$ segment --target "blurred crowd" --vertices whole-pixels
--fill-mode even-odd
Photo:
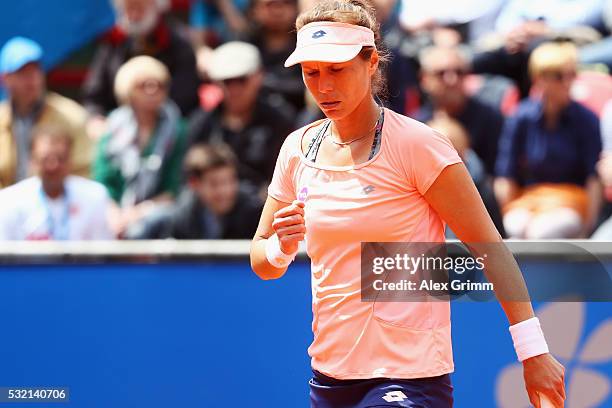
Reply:
[[[291,131],[323,116],[303,86],[300,67],[284,68],[283,63],[296,44],[295,19],[300,11],[313,6],[317,0],[190,0],[188,21],[177,19],[169,0],[113,0],[117,24],[100,38],[78,102],[48,90],[41,62],[45,50],[33,39],[16,36],[0,46],[0,77],[8,97],[0,105],[0,240],[195,239],[240,239],[253,237],[282,141]],[[612,240],[612,0],[428,0],[374,0],[387,52],[385,106],[421,121],[447,136],[462,157],[500,234],[506,238],[527,239],[590,238]]]

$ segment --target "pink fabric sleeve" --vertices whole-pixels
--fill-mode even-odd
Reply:
[[[415,132],[415,137],[411,144],[410,155],[410,162],[408,166],[409,175],[414,185],[421,194],[424,195],[440,174],[444,168],[450,165],[458,163],[462,161],[457,152],[447,137],[428,127],[426,127]]]
[[[295,132],[286,138],[282,146],[277,159],[272,179],[268,189],[268,195],[281,202],[290,203],[296,199],[296,195],[294,185],[294,175],[295,163],[299,158],[295,150],[296,136]]]

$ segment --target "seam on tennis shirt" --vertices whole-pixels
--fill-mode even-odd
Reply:
[[[460,158],[457,160],[448,160],[440,163],[440,165],[438,166],[424,185],[424,190],[422,194],[426,194],[427,192],[446,168],[456,164],[463,163]]]
[[[280,202],[288,204],[292,204],[292,202],[288,201],[287,201],[283,199],[278,198],[276,194],[268,192],[267,194],[271,197]]]
[[[394,328],[407,330],[421,332],[421,333],[440,330],[451,326],[451,323],[442,326],[422,329],[414,328],[406,326],[402,326],[398,324],[393,323],[380,318],[375,315],[373,315],[374,319],[381,323],[385,325],[394,327]]]
[[[415,379],[424,378],[435,377],[447,374],[454,372],[454,364],[444,366],[439,370],[433,370],[421,372],[410,372],[400,374],[402,375],[406,375],[410,377],[388,377],[384,376],[380,377],[372,377],[372,372],[347,372],[342,374],[342,377],[350,376],[353,375],[357,376],[361,376],[364,378],[353,378],[356,379],[375,379],[379,378],[402,379]],[[324,372],[319,369],[316,370],[320,372],[327,376],[337,379],[341,380],[346,379],[354,379],[352,378],[343,378],[336,377],[329,373]]]

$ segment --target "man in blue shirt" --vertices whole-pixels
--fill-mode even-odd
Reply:
[[[597,177],[595,167],[601,151],[601,140],[598,117],[585,107],[570,99],[570,87],[576,75],[577,49],[570,43],[546,43],[536,49],[530,60],[530,71],[538,97],[533,97],[520,104],[514,117],[507,120],[500,141],[496,172],[495,193],[504,211],[504,225],[509,236],[516,238],[570,238],[587,235],[597,218],[601,200],[601,187]]]

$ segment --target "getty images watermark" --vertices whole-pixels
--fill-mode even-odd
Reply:
[[[545,262],[522,260],[519,264],[504,243],[469,244],[449,243],[378,243],[368,242],[361,245],[361,284],[362,301],[378,302],[401,301],[446,301],[450,300],[477,301],[503,300],[510,301],[612,301],[612,281],[604,263],[597,258],[588,254],[572,264],[565,259],[550,258]],[[519,268],[528,287],[508,278],[508,267]]]
[[[486,254],[482,257],[465,257],[461,256],[455,257],[421,254],[417,256],[405,254],[397,254],[393,257],[374,257],[372,273],[380,277],[373,282],[373,288],[378,291],[388,290],[393,291],[424,291],[455,290],[459,291],[494,290],[494,284],[487,282],[479,282],[463,281],[459,279],[453,279],[446,282],[442,282],[431,278],[423,278],[422,274],[418,274],[419,280],[402,279],[395,282],[389,282],[385,281],[386,272],[394,270],[403,271],[413,278],[419,272],[426,271],[443,270],[452,271],[460,275],[468,271],[479,271],[484,272]]]

